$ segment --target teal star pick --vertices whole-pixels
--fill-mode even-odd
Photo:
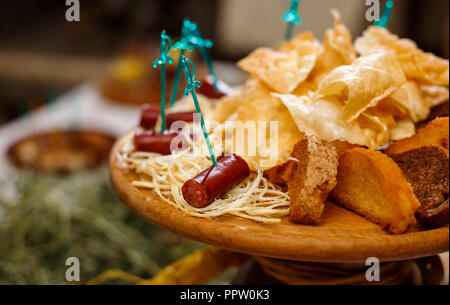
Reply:
[[[282,17],[283,21],[288,23],[288,25],[285,37],[286,40],[291,40],[292,38],[293,33],[294,25],[301,25],[303,22],[303,20],[298,13],[298,9],[300,0],[291,0],[291,5],[289,10]]]
[[[169,54],[172,47],[172,42],[170,37],[166,34],[165,30],[163,30],[161,34],[160,49],[160,58],[158,58],[154,63],[152,68],[156,68],[160,65],[164,65],[167,63],[171,64],[173,63],[173,59],[169,56],[167,55]]]
[[[185,76],[188,85],[184,91],[184,96],[188,96],[189,93],[191,93],[195,106],[197,114],[200,119],[200,121],[204,137],[208,147],[210,156],[214,166],[218,163],[217,162],[212,148],[203,118],[198,100],[196,95],[195,88],[199,88],[202,84],[200,82],[195,80],[195,67],[193,62],[182,55],[181,61],[183,65],[183,69]]]
[[[374,25],[380,27],[387,28],[387,26],[391,16],[394,3],[393,1],[388,1],[386,4],[384,9],[383,10],[381,18],[379,20],[375,21]]]
[[[172,43],[171,38],[165,33],[164,29],[161,34],[160,49],[160,57],[154,62],[153,67],[156,68],[161,65],[161,132],[165,131],[165,117],[166,95],[165,97],[166,89],[166,63],[173,64],[173,59],[168,55],[172,47]]]

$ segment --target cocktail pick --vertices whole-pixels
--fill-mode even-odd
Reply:
[[[190,43],[196,47],[197,48],[199,48],[206,63],[210,72],[214,79],[214,90],[219,91],[217,83],[218,83],[218,79],[216,74],[214,68],[212,61],[209,55],[209,53],[207,49],[212,48],[213,44],[214,43],[210,40],[203,38],[200,31],[198,27],[195,23],[191,22],[192,26],[192,28],[191,26],[192,32],[190,38]]]
[[[161,128],[161,132],[165,132],[165,117],[166,95],[165,97],[166,89],[166,63],[173,64],[173,59],[168,55],[172,47],[172,42],[170,38],[163,29],[161,34],[160,49],[160,57],[154,62],[153,67],[156,68],[161,65],[161,124],[162,124]]]
[[[179,41],[175,42],[174,48],[180,50],[180,53],[176,71],[174,77],[170,102],[170,107],[174,107],[173,106],[175,102],[178,90],[181,71],[182,66],[181,59],[185,52],[187,50],[191,52],[196,48],[196,45],[191,43],[192,37],[191,37],[193,32],[197,26],[185,17],[182,27],[181,32],[181,36]]]
[[[197,114],[199,117],[204,137],[207,144],[214,167],[217,163],[211,144],[209,138],[203,118],[198,100],[195,91],[195,87],[199,88],[202,84],[200,82],[195,80],[196,74],[194,65],[192,61],[188,59],[184,56],[182,56],[181,61],[183,65],[183,69],[188,86],[185,89],[183,94],[186,98],[190,92],[194,101]]]
[[[374,25],[380,27],[386,28],[390,18],[394,4],[394,2],[392,1],[388,1],[386,4],[384,9],[383,10],[381,18],[379,20],[375,21]]]
[[[303,22],[303,20],[298,13],[298,8],[300,0],[291,0],[291,5],[289,10],[282,17],[283,21],[288,23],[287,29],[285,37],[286,40],[292,40],[294,25],[301,25]]]

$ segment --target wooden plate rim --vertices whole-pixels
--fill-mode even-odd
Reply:
[[[117,157],[118,147],[117,141],[111,152],[110,161],[110,175],[112,184],[120,199],[137,214],[144,219],[164,229],[196,241],[238,252],[254,255],[289,260],[300,261],[340,263],[345,262],[365,262],[368,257],[376,257],[382,261],[392,261],[412,259],[429,256],[448,251],[449,239],[449,226],[433,230],[413,232],[399,235],[393,235],[383,231],[379,234],[366,238],[360,234],[359,237],[357,228],[347,236],[330,231],[330,236],[314,235],[314,229],[309,228],[307,232],[287,235],[282,232],[276,232],[270,231],[270,224],[263,229],[243,227],[237,225],[209,219],[190,216],[160,200],[156,195],[143,192],[131,185],[126,168],[121,165]]]

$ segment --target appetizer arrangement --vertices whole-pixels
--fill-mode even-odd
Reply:
[[[153,190],[161,200],[193,216],[214,218],[228,214],[264,223],[275,223],[288,216],[294,223],[319,225],[328,201],[332,201],[362,216],[394,234],[405,233],[411,225],[418,223],[426,230],[449,224],[449,118],[438,118],[415,130],[418,123],[428,119],[431,109],[449,101],[449,62],[423,51],[411,40],[399,38],[383,26],[371,26],[354,43],[338,12],[333,10],[334,27],[327,30],[321,43],[311,32],[302,33],[284,42],[278,50],[259,48],[237,63],[251,77],[239,88],[221,90],[216,80],[201,83],[196,80],[194,65],[181,54],[179,62],[183,65],[187,86],[183,98],[167,109],[163,93],[160,107],[144,105],[139,126],[120,140],[118,157],[123,167],[136,172],[140,178],[132,183],[135,187]],[[161,48],[161,59],[168,55],[171,47]]]

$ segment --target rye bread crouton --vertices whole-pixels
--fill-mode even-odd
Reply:
[[[435,119],[430,122],[422,128],[419,129],[415,135],[409,138],[403,139],[395,142],[386,149],[385,152],[390,155],[398,154],[418,148],[426,146],[433,145],[439,146],[443,148],[448,151],[449,149],[449,117]]]
[[[299,161],[288,182],[288,190],[290,197],[290,218],[294,221],[303,224],[316,224],[320,222],[321,218],[329,192],[333,189],[336,184],[336,180],[338,161],[338,155],[333,145],[319,140],[313,136],[305,136],[294,148],[292,156]]]
[[[449,224],[448,204],[449,188],[449,158],[448,151],[438,146],[432,145],[416,149],[390,156],[399,166],[405,175],[421,205],[416,214],[419,221],[427,228],[434,228]]]
[[[285,163],[265,171],[264,172],[264,176],[271,182],[279,185],[283,185],[287,184],[291,177],[297,166],[295,161],[290,160]],[[336,140],[331,143],[335,148],[338,155],[343,153],[348,150],[355,148],[360,147],[359,145],[351,144],[345,141]]]

